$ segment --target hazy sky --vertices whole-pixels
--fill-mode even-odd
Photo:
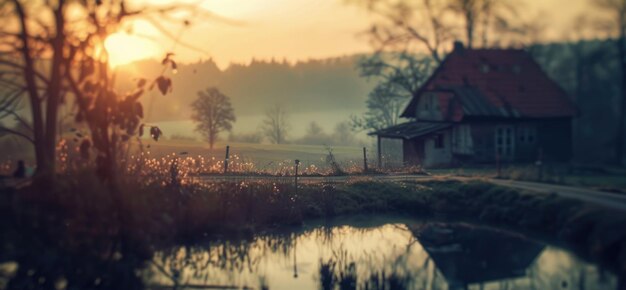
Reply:
[[[222,69],[231,62],[248,63],[252,58],[263,59],[275,58],[281,60],[285,58],[290,61],[312,58],[322,58],[371,51],[366,38],[358,35],[370,25],[371,18],[368,12],[359,7],[345,4],[345,0],[205,0],[201,5],[220,15],[242,23],[236,24],[202,20],[181,33],[183,41],[204,50],[205,54],[178,46],[174,49],[179,60],[187,62],[210,57],[216,60]],[[563,35],[576,17],[588,10],[587,0],[517,0],[525,3],[522,9],[523,15],[542,15],[542,19],[549,24],[548,36]],[[172,48],[173,41],[161,38],[157,42],[119,35],[110,47],[119,51],[113,54],[121,63],[144,56],[159,56]],[[159,34],[143,22],[136,22],[133,29],[152,36]],[[166,3],[171,1],[162,0],[155,2]],[[174,28],[175,33],[180,29]]]

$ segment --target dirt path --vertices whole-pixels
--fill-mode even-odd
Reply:
[[[480,179],[497,185],[547,194],[555,193],[560,196],[579,200],[603,206],[609,208],[626,211],[626,195],[604,192],[586,188],[532,182],[496,179]],[[313,177],[307,176],[302,176],[297,179],[300,184],[331,183],[340,183],[362,181],[390,181],[394,182],[411,181],[423,181],[441,179],[454,179],[464,181],[472,180],[471,178],[461,177],[429,176],[421,175],[366,175],[362,176],[317,176]],[[295,180],[293,176],[280,177],[266,176],[203,176],[192,178],[196,182],[235,181],[244,181],[255,182],[264,181],[287,182]]]

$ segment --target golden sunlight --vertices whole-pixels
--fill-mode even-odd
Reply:
[[[120,32],[109,35],[105,41],[105,47],[109,57],[109,65],[112,67],[116,67],[120,65],[124,65],[132,62],[157,56],[163,54],[161,48],[159,48],[157,44],[147,39],[145,39],[122,32]]]

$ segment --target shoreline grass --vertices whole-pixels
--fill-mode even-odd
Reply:
[[[587,260],[602,264],[620,276],[626,276],[626,233],[622,230],[626,222],[626,213],[615,211],[552,195],[528,193],[479,181],[438,180],[406,182],[388,182],[362,181],[343,184],[322,185],[302,184],[296,193],[292,184],[264,182],[220,182],[202,185],[193,184],[174,186],[156,182],[141,185],[131,180],[122,181],[116,195],[111,195],[108,188],[100,186],[97,179],[87,175],[62,182],[54,188],[39,189],[36,184],[26,188],[3,193],[4,199],[0,204],[7,217],[3,223],[4,243],[16,237],[27,246],[35,239],[41,239],[43,245],[51,244],[75,253],[89,247],[94,256],[110,253],[117,237],[125,234],[125,239],[140,256],[149,255],[150,250],[163,245],[213,236],[248,237],[268,229],[289,226],[301,226],[305,220],[362,214],[399,214],[428,219],[462,219],[530,234],[572,250]],[[1,260],[10,259],[5,251]]]

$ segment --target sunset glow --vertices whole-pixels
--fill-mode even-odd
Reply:
[[[160,46],[150,40],[124,33],[119,32],[108,36],[105,42],[105,47],[109,55],[109,63],[111,67],[115,67],[133,62],[138,60],[156,57],[158,55],[162,54]]]

